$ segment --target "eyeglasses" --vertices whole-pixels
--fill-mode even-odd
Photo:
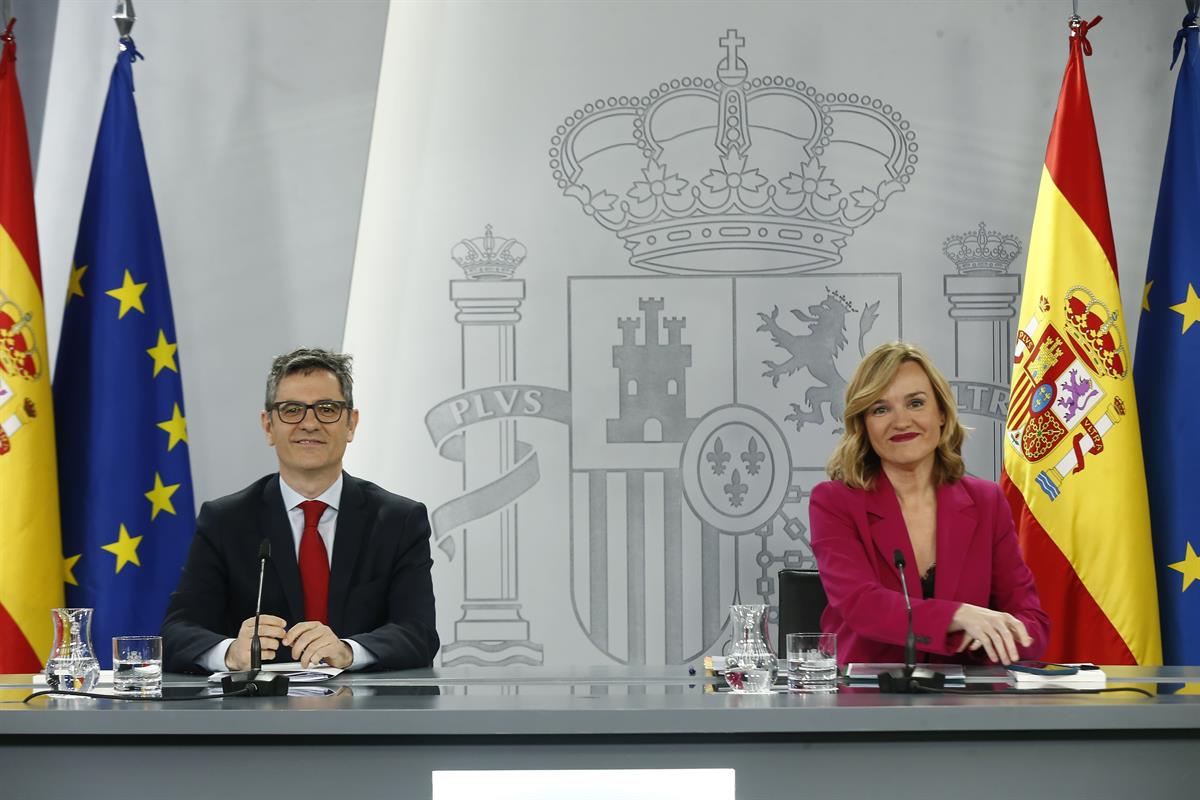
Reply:
[[[348,402],[335,400],[322,400],[315,403],[307,404],[291,401],[280,402],[272,404],[268,409],[273,409],[282,422],[290,424],[300,423],[311,408],[317,421],[323,423],[335,423],[341,419],[343,412],[348,406]]]

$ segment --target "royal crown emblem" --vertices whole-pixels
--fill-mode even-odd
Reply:
[[[485,226],[484,236],[468,239],[463,239],[452,248],[451,257],[463,270],[467,279],[482,280],[502,280],[510,278],[524,260],[527,254],[525,246],[516,239],[507,239],[494,236],[491,224]]]
[[[1022,249],[1020,240],[1014,236],[988,230],[982,221],[976,230],[950,236],[944,241],[942,249],[944,255],[953,262],[960,274],[1005,274]]]
[[[1083,286],[1074,286],[1068,293],[1065,299],[1066,325],[1091,363],[1099,370],[1114,378],[1123,378],[1127,375],[1128,363],[1126,347],[1121,335],[1121,329],[1117,324],[1118,316],[1090,290]]]
[[[644,96],[600,98],[567,116],[551,140],[550,165],[560,190],[580,203],[584,212],[623,241],[632,265],[664,273],[782,273],[812,271],[840,264],[843,249],[853,232],[885,210],[891,196],[905,190],[917,162],[915,134],[897,111],[880,99],[858,94],[824,93],[790,76],[751,77],[740,52],[746,41],[732,28],[719,41],[725,52],[713,78],[684,78],[664,82]]]

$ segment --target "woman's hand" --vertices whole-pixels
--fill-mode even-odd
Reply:
[[[982,647],[991,661],[1006,664],[1019,660],[1017,641],[1022,646],[1029,646],[1033,641],[1022,622],[1010,614],[964,603],[959,608],[952,618],[949,631],[963,631],[964,638],[956,653],[967,649],[976,650]]]

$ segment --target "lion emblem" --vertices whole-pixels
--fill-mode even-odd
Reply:
[[[755,330],[768,333],[774,344],[790,354],[790,358],[779,363],[769,360],[763,362],[767,369],[762,376],[770,378],[774,387],[778,387],[780,379],[804,369],[820,384],[807,388],[803,404],[791,403],[792,413],[785,416],[785,420],[794,422],[798,432],[807,423],[822,424],[825,420],[824,407],[828,407],[829,417],[840,422],[844,411],[844,395],[846,380],[837,369],[836,358],[848,343],[846,336],[846,317],[856,310],[849,300],[840,293],[826,288],[827,296],[818,304],[808,306],[807,313],[793,308],[791,313],[809,328],[807,333],[795,334],[778,325],[778,305],[769,314],[759,312],[762,324]],[[860,355],[865,355],[864,339],[876,320],[879,301],[866,305],[860,314],[858,344]]]

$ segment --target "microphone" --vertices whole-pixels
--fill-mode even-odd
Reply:
[[[227,694],[234,693],[265,696],[287,696],[289,681],[287,674],[262,672],[261,643],[259,632],[263,588],[266,564],[270,557],[270,541],[265,538],[260,543],[258,556],[260,569],[253,633],[250,646],[250,670],[230,674],[222,678],[222,689]]]
[[[916,658],[915,635],[912,617],[912,607],[906,581],[906,562],[901,550],[896,548],[893,555],[893,562],[897,569],[900,578],[907,616],[907,627],[905,649],[905,667],[910,673],[915,667]]]
[[[260,542],[259,550],[260,572],[257,596],[254,629],[250,649],[251,662],[250,669],[256,673],[261,670],[261,642],[259,634],[259,626],[261,614],[261,605],[266,562],[270,557],[270,541],[265,538]]]
[[[898,572],[907,615],[905,647],[905,664],[903,669],[881,672],[878,677],[878,683],[881,693],[916,693],[924,689],[943,689],[945,682],[945,674],[925,668],[916,668],[916,638],[913,624],[911,599],[908,593],[905,570],[906,562],[901,549],[894,549],[893,562]]]

